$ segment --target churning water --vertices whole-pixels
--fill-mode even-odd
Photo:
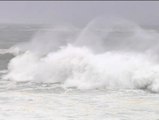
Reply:
[[[121,120],[159,120],[159,52],[159,32],[155,29],[147,29],[127,20],[119,19],[111,19],[99,18],[92,21],[84,28],[76,28],[75,26],[67,25],[54,25],[51,27],[45,27],[34,25],[1,25],[0,32],[0,55],[1,80],[0,83],[0,119],[5,120],[21,119],[38,120]]]

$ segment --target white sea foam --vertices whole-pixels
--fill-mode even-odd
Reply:
[[[7,53],[12,54],[12,51],[9,49],[0,49],[0,55],[9,54]]]
[[[100,19],[102,18],[94,20],[90,23],[82,30],[77,32],[75,28],[65,27],[54,27],[52,31],[48,31],[42,35],[41,34],[35,37],[32,41],[18,45],[15,48],[22,52],[17,52],[16,56],[11,60],[8,66],[8,73],[2,78],[18,81],[30,81],[37,82],[56,83],[56,82],[60,83],[62,87],[74,87],[78,89],[90,89],[101,88],[118,89],[122,88],[133,89],[143,88],[155,92],[159,92],[159,73],[158,54],[159,50],[158,41],[159,36],[158,32],[146,30],[133,23],[129,22],[125,20],[117,19],[114,20],[110,19]]]

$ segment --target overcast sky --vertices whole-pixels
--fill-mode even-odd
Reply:
[[[88,23],[89,21],[98,16],[104,15],[105,16],[117,16],[127,18],[140,24],[153,25],[159,25],[159,2],[152,1],[102,1],[104,2],[98,1],[74,1],[76,2],[68,1],[36,1],[5,1],[1,1],[0,4],[0,23],[35,23],[48,24],[59,21],[67,22],[69,23],[83,25]]]

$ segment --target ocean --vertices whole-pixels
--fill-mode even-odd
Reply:
[[[0,120],[83,120],[159,120],[159,73],[158,54],[159,50],[158,41],[159,35],[157,27],[152,26],[148,27],[140,26],[134,23],[125,20],[111,21],[108,20],[104,21],[100,19],[92,21],[85,28],[77,28],[71,25],[36,25],[14,24],[0,24],[0,74],[1,78],[0,83]]]

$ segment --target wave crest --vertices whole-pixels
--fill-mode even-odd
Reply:
[[[135,89],[142,88],[150,90],[154,92],[159,92],[159,76],[158,51],[157,45],[153,42],[158,42],[157,39],[159,35],[157,32],[149,32],[134,24],[127,22],[119,20],[117,22],[101,22],[97,20],[94,23],[94,21],[90,24],[82,31],[73,31],[76,29],[65,29],[65,31],[57,30],[59,31],[48,32],[48,34],[44,34],[43,39],[38,40],[37,38],[31,41],[17,46],[22,52],[18,52],[14,58],[10,62],[8,66],[8,73],[2,78],[18,81],[28,81],[52,83],[60,83],[62,87],[74,87],[78,89],[94,89],[98,88],[121,89],[119,88]],[[48,40],[51,45],[45,44],[45,38],[47,38],[46,42],[47,44]],[[94,30],[94,29],[98,28],[98,31]],[[57,28],[52,28],[55,30]],[[60,42],[57,41],[60,39]],[[36,47],[36,50],[33,48]],[[74,33],[76,34],[74,37]]]

